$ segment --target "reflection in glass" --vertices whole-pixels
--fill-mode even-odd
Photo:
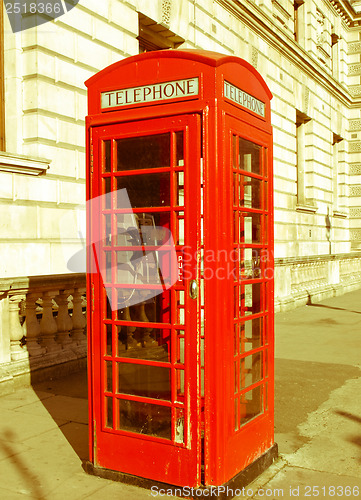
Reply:
[[[165,400],[171,400],[170,369],[162,366],[151,366],[141,364],[125,363],[117,362],[119,382],[118,389],[119,393]]]
[[[256,314],[261,312],[261,283],[252,284],[244,285],[243,292],[240,297],[240,305],[241,313],[240,311],[241,316],[247,316],[252,314]]]
[[[105,229],[105,235],[104,246],[110,246],[111,244],[111,214],[106,214],[104,215]]]
[[[170,330],[166,329],[139,327],[123,325],[117,325],[118,341],[118,356],[130,358],[166,362],[170,362]],[[133,309],[138,306],[132,306]]]
[[[240,352],[243,353],[247,351],[261,347],[262,343],[261,328],[262,322],[262,318],[257,318],[246,321],[240,325],[241,327],[241,333]]]
[[[111,178],[109,177],[107,177],[103,179],[104,183],[104,191],[103,191],[106,196],[102,197],[105,198],[105,207],[106,209],[110,209],[111,207],[111,195],[107,194],[111,192]]]
[[[118,429],[169,439],[171,439],[171,407],[155,405],[148,403],[134,401],[130,401],[122,399],[118,401],[119,420]]]
[[[243,212],[239,212],[239,231],[240,229],[239,238],[239,243],[262,243],[261,222],[261,214],[254,214]]]
[[[261,385],[245,393],[240,399],[240,424],[241,426],[245,424],[252,419],[258,415],[263,413],[263,386]]]
[[[184,413],[184,409],[182,408],[176,408],[176,421],[175,438],[175,442],[178,443],[183,443],[184,441],[184,432],[185,432],[184,428],[185,424]]]
[[[241,359],[240,366],[240,379],[241,389],[243,389],[262,380],[263,376],[262,366],[263,356],[263,352],[258,352],[245,357],[246,358]]]
[[[164,134],[128,138],[115,141],[117,144],[117,170],[122,171],[144,169],[170,166],[170,133]]]
[[[133,208],[148,207],[161,207],[170,206],[170,172],[163,172],[161,173],[156,173],[137,175],[133,175],[117,177],[117,190],[126,189],[129,197],[130,203]],[[120,192],[118,196],[117,204],[118,208],[124,208],[122,205],[124,199],[124,195]]]
[[[107,283],[111,283],[112,279],[112,255],[110,251],[109,251],[105,253],[105,257],[106,273],[105,272],[106,277],[106,281]]]
[[[239,205],[249,208],[260,209],[262,208],[262,181],[251,177],[240,175],[240,192]]]
[[[177,198],[176,196],[178,206],[183,206],[184,204],[184,173],[182,170],[181,172],[177,172]]]
[[[258,174],[261,174],[261,158],[260,154],[262,147],[240,137],[239,140],[239,156],[240,162],[239,167],[240,169]]]

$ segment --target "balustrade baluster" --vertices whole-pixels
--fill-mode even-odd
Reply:
[[[72,320],[73,326],[72,337],[78,345],[84,344],[86,341],[86,336],[84,335],[84,331],[86,324],[86,320],[85,316],[82,311],[82,301],[83,303],[82,295],[86,289],[79,288],[75,288],[73,294],[73,309]]]
[[[28,358],[28,351],[26,345],[22,345],[21,340],[23,338],[26,331],[20,323],[19,310],[20,301],[25,299],[25,295],[14,295],[9,297],[9,309],[10,331],[10,345],[11,359],[15,361]]]
[[[44,292],[42,297],[43,301],[43,313],[42,318],[40,324],[41,331],[42,343],[46,348],[47,352],[55,352],[60,351],[62,347],[55,340],[55,336],[58,330],[56,321],[53,316],[52,305],[52,298],[56,296],[59,293],[56,291],[49,292]]]
[[[70,290],[61,290],[58,296],[56,296],[55,300],[58,305],[58,314],[56,319],[57,327],[57,340],[64,348],[72,342],[70,336],[70,332],[73,327],[73,322],[69,314],[68,309],[68,297],[70,293]]]
[[[26,336],[27,347],[31,357],[41,356],[47,350],[39,344],[41,329],[40,324],[36,316],[36,301],[39,297],[39,293],[29,293],[26,298],[26,318],[25,322],[27,334],[26,332]]]

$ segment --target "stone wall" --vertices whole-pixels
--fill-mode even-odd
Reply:
[[[85,198],[85,135],[86,91],[84,81],[99,70],[120,59],[138,53],[138,11],[152,20],[161,28],[168,29],[186,41],[180,48],[196,48],[212,50],[244,58],[257,68],[272,91],[272,123],[274,132],[275,258],[292,259],[329,254],[345,254],[361,246],[360,164],[360,62],[359,27],[353,25],[335,2],[323,2],[322,7],[314,0],[306,0],[298,14],[300,20],[298,40],[294,39],[295,3],[290,0],[252,0],[241,2],[230,0],[185,0],[181,2],[156,0],[82,0],[72,11],[54,21],[13,35],[5,18],[6,134],[7,152],[18,156],[21,168],[21,155],[33,158],[34,165],[42,157],[49,165],[42,175],[24,175],[15,170],[0,168],[0,204],[5,222],[0,225],[0,276],[55,274],[68,272],[62,251],[76,252],[82,246],[78,224],[83,215],[82,205]],[[300,175],[297,154],[297,116],[303,116],[303,189],[298,181]],[[335,158],[335,139],[337,143],[337,162]]]

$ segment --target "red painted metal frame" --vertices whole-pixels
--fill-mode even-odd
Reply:
[[[166,119],[169,126],[184,114],[198,114],[201,120],[204,194],[204,249],[222,257],[206,264],[210,274],[217,277],[217,271],[230,265],[230,256],[233,248],[232,233],[232,188],[231,137],[235,134],[268,149],[267,168],[268,192],[268,267],[273,270],[273,215],[272,130],[270,122],[270,100],[272,96],[261,76],[251,65],[241,59],[205,51],[177,51],[145,53],[116,63],[91,78],[87,83],[89,90],[89,115],[87,119],[88,169],[87,196],[89,200],[96,195],[97,176],[91,172],[92,136],[97,128],[127,122],[131,128],[136,121],[140,127],[149,120]],[[191,460],[187,466],[176,461],[180,472],[166,475],[167,452],[170,460],[174,457],[171,444],[159,455],[142,436],[133,441],[144,456],[133,461],[132,469],[125,470],[124,464],[130,457],[119,458],[119,467],[110,467],[124,472],[187,486],[195,486],[200,483],[199,466],[204,465],[203,484],[218,485],[225,483],[257,458],[273,445],[273,276],[267,279],[268,321],[267,325],[268,345],[268,410],[247,423],[238,432],[234,431],[234,396],[233,279],[223,280],[213,278],[204,280],[205,348],[205,376],[204,399],[201,403],[204,408],[203,417],[192,423],[192,431],[198,432],[195,456],[182,457],[182,461]],[[116,110],[102,111],[100,107],[100,95],[103,91],[188,78],[199,77],[199,96],[174,102],[139,104]],[[99,304],[93,302],[100,292],[100,281],[93,271],[88,282],[88,294],[93,305],[89,310],[89,386],[90,408],[90,458],[95,464],[106,467],[93,452],[94,447],[100,449],[96,439],[95,416],[99,404],[98,373],[95,365],[99,350],[96,331],[100,327]],[[265,103],[266,115],[262,117],[237,105],[223,96],[224,79]],[[204,439],[204,464],[201,464],[200,443],[200,428],[202,424]],[[115,458],[119,451],[110,440],[104,446],[111,448]],[[159,463],[150,470],[148,466],[156,456]],[[89,235],[94,222],[89,213],[88,222]],[[196,241],[192,250],[200,249],[200,242]],[[188,206],[199,207],[200,199]],[[197,359],[197,371],[201,363],[198,350]],[[193,378],[198,390],[201,381]],[[198,147],[194,139],[193,146],[196,152]]]

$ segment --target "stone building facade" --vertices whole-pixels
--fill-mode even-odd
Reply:
[[[85,80],[111,63],[146,50],[188,48],[206,49],[245,58],[261,73],[272,92],[272,122],[274,134],[276,309],[283,309],[350,290],[361,285],[361,11],[359,0],[181,0],[81,0],[73,9],[53,21],[16,33],[12,32],[6,13],[1,16],[1,47],[0,194],[1,216],[0,231],[0,273],[5,300],[17,290],[26,295],[34,277],[58,275],[68,273],[64,251],[68,255],[82,248],[79,222],[85,213],[82,207],[85,197],[85,116],[87,112]],[[3,325],[9,323],[9,305],[2,302]],[[11,362],[11,349],[3,348],[1,362]],[[1,346],[9,345],[6,329],[2,328]],[[82,281],[68,286],[79,291],[85,285]]]

